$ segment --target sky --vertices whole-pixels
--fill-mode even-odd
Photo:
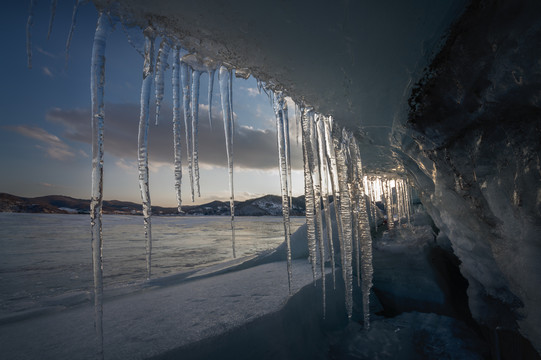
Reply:
[[[90,198],[91,179],[90,62],[97,13],[92,3],[80,7],[67,65],[65,59],[65,47],[70,25],[74,1],[59,1],[51,35],[47,41],[51,2],[42,0],[36,4],[32,29],[32,69],[27,68],[26,35],[29,1],[12,1],[3,8],[0,25],[5,36],[2,63],[4,85],[0,99],[2,111],[0,122],[0,160],[2,164],[0,191],[27,197],[56,194],[82,198]],[[136,45],[142,37],[137,29],[126,30],[118,24],[109,37],[106,46],[104,198],[140,202],[140,194],[136,161],[140,95],[143,59],[127,39],[128,33]],[[235,198],[239,200],[270,194],[279,194],[280,186],[274,115],[268,96],[258,91],[256,80],[251,77],[247,80],[234,78],[233,89],[234,109],[236,125],[234,139],[234,176]],[[207,75],[201,76],[199,147],[201,198],[196,198],[195,204],[229,199],[227,163],[217,76],[214,85],[212,131],[208,120]],[[159,126],[154,126],[154,105],[152,105],[149,147],[150,188],[153,205],[176,206],[174,186],[173,161],[172,106],[170,80],[171,68],[165,74],[166,85]],[[301,195],[304,191],[302,176],[302,150],[296,139],[296,128],[293,107],[290,106],[293,177],[293,195]],[[183,205],[191,204],[188,172],[183,168]],[[183,142],[183,157],[187,151]]]

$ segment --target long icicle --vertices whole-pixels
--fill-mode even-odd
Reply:
[[[345,287],[345,299],[348,318],[351,318],[352,314],[352,306],[353,304],[352,295],[352,232],[351,209],[350,200],[348,192],[348,178],[346,160],[346,150],[343,142],[339,142],[335,137],[334,142],[336,153],[336,159],[338,174],[338,178],[339,184],[338,189],[340,194],[339,209],[343,235],[341,253],[342,251],[342,264]]]
[[[181,135],[180,102],[180,46],[176,45],[174,49],[173,59],[172,82],[173,104],[173,125],[174,147],[174,165],[175,187],[177,202],[178,212],[181,213],[182,198],[181,197],[182,172],[181,151],[181,141],[182,133]]]
[[[287,267],[289,292],[291,295],[292,275],[291,253],[290,232],[289,203],[288,181],[287,162],[287,152],[285,131],[287,131],[285,127],[285,115],[284,104],[285,100],[281,91],[274,92],[273,102],[276,119],[277,135],[279,162],[279,168],[281,189],[283,221],[284,229],[284,234],[287,252]]]
[[[287,101],[284,98],[283,105],[284,132],[285,145],[286,165],[287,172],[288,188],[289,208],[292,209],[292,185],[291,162],[291,157],[289,129],[289,121]]]
[[[209,111],[208,109],[209,123],[210,129],[212,132],[212,109],[213,93],[214,83],[215,69],[209,69],[207,72],[209,77],[208,90],[208,99]]]
[[[69,58],[69,52],[73,35],[75,29],[77,16],[79,7],[83,0],[76,0],[75,3],[72,15],[72,18],[65,49],[65,66],[67,67],[68,62]]]
[[[201,197],[199,180],[200,180],[199,170],[198,153],[198,139],[199,117],[199,100],[200,78],[201,72],[197,70],[193,70],[192,73],[192,147],[192,160],[193,164],[192,165],[194,173],[194,179],[198,197]]]
[[[56,14],[57,0],[52,0],[51,3],[51,7],[50,5],[51,12],[48,30],[47,36],[47,40],[49,40],[52,30],[55,16]]]
[[[233,117],[231,99],[231,91],[232,85],[231,72],[226,67],[221,66],[219,70],[219,80],[221,99],[226,145],[226,151],[227,155],[229,176],[230,196],[231,227],[232,233],[232,243],[233,257],[236,258],[235,237],[235,228],[234,217],[235,211],[233,177],[233,129]]]
[[[333,240],[332,235],[332,226],[330,209],[329,204],[329,173],[327,163],[327,158],[325,154],[325,149],[326,147],[325,142],[324,129],[323,116],[320,116],[316,122],[318,143],[318,153],[319,159],[322,190],[322,197],[326,228],[327,242],[330,254],[331,265],[333,285],[333,289],[336,289],[335,263],[335,257]]]
[[[363,178],[361,157],[359,148],[353,136],[350,143],[350,153],[352,157],[352,161],[354,168],[354,184],[356,184],[357,211],[357,222],[356,226],[359,230],[360,249],[361,253],[362,283],[363,308],[364,318],[364,325],[365,329],[369,329],[370,325],[370,294],[373,282],[372,245],[372,239],[370,231],[370,226],[368,218],[366,202],[366,193],[363,185],[362,178]]]
[[[152,242],[151,219],[151,204],[149,184],[148,153],[149,110],[151,90],[154,68],[154,41],[155,33],[153,27],[149,26],[144,30],[145,42],[145,52],[143,72],[143,78],[141,91],[140,110],[138,141],[138,159],[139,183],[143,206],[143,214],[146,244],[146,254],[147,280],[151,279],[151,264]]]
[[[29,10],[29,14],[27,22],[26,31],[26,43],[27,61],[27,65],[30,70],[32,67],[32,32],[31,32],[33,24],[34,9],[36,1],[37,0],[32,0],[30,1]]]
[[[161,107],[161,103],[163,99],[164,95],[164,75],[165,71],[168,67],[168,59],[171,47],[168,39],[164,37],[161,42],[159,48],[156,63],[155,86],[155,102],[156,106],[155,115],[156,115],[155,122],[156,127],[159,123],[159,120]]]
[[[92,183],[90,207],[92,260],[94,288],[94,323],[97,341],[99,358],[103,359],[103,260],[102,213],[103,191],[103,160],[104,154],[103,145],[104,123],[104,96],[105,74],[105,51],[107,35],[110,27],[107,15],[100,12],[94,37],[92,53],[91,74],[91,92],[92,114],[91,122],[92,130]]]
[[[315,118],[319,118],[319,115],[315,115],[314,119],[310,123],[310,129],[312,152],[314,154],[313,159],[314,162],[312,166],[313,170],[312,174],[313,178],[315,203],[316,225],[316,237],[317,243],[320,253],[320,266],[322,285],[323,318],[325,317],[326,309],[326,294],[325,271],[325,253],[324,248],[325,248],[323,239],[324,235],[321,207],[322,196],[321,191],[321,185],[320,166],[318,156],[316,155],[318,151],[318,146],[316,124]]]
[[[192,203],[194,200],[194,179],[192,157],[192,135],[191,137],[192,129],[191,127],[192,123],[191,115],[192,117],[191,108],[191,70],[188,64],[181,62],[181,78],[183,94],[183,101],[184,119],[186,139],[187,159],[189,176],[190,180],[191,194]]]
[[[315,204],[314,191],[312,177],[313,154],[311,150],[312,148],[310,141],[310,123],[313,110],[310,108],[303,108],[301,111],[301,117],[302,125],[301,129],[302,133],[302,139],[304,163],[305,198],[306,210],[307,238],[309,255],[312,268],[314,283],[315,285],[316,275],[316,262],[317,256],[316,250],[315,217]]]

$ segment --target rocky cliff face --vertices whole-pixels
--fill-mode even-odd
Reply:
[[[491,328],[519,330],[541,353],[541,292],[540,288],[541,258],[541,168],[540,164],[541,142],[541,4],[536,1],[474,1],[452,29],[445,45],[411,93],[409,118],[405,127],[395,127],[395,151],[414,180],[422,200],[437,225],[451,240],[454,252],[462,261],[461,270],[469,282],[469,305],[475,319]]]

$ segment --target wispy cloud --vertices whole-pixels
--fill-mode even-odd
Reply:
[[[251,87],[242,87],[240,88],[246,92],[248,96],[253,97],[259,96],[260,94],[259,90],[257,88]]]
[[[50,69],[47,67],[43,66],[42,69],[43,73],[47,76],[51,78],[55,77],[54,76]]]
[[[133,161],[137,156],[137,140],[139,116],[139,106],[135,104],[106,104],[105,111],[105,123],[104,146],[106,152],[126,161]],[[234,142],[234,163],[236,168],[267,169],[275,169],[278,163],[276,135],[275,131],[267,129],[263,130],[250,127],[237,125],[235,129]],[[208,119],[208,105],[201,105],[199,110],[199,160],[202,166],[214,166],[223,167],[227,166],[223,125],[220,109],[213,107],[213,130],[210,130]],[[171,119],[171,108],[164,105],[159,127],[151,125],[149,139],[149,157],[154,166],[163,166],[163,163],[171,164],[173,160],[173,137]],[[90,109],[66,109],[54,108],[47,113],[48,121],[64,126],[65,130],[64,137],[68,139],[87,143],[91,143],[91,133],[89,125]],[[300,148],[292,146],[292,166],[300,169],[302,156]],[[183,132],[182,139],[182,162],[186,165],[186,139]],[[182,120],[182,130],[184,133],[184,121]],[[151,112],[151,119],[155,116]]]
[[[71,148],[59,138],[55,135],[50,133],[43,129],[38,127],[32,127],[24,125],[8,128],[24,136],[38,141],[37,148],[44,151],[51,158],[63,161],[74,157],[74,154]]]
[[[58,58],[58,56],[52,53],[46,51],[42,48],[38,46],[36,48],[37,52],[38,52],[46,56],[55,59],[53,58]]]

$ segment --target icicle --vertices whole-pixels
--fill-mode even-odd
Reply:
[[[332,274],[333,284],[333,288],[336,289],[335,262],[334,246],[332,236],[332,227],[329,203],[329,185],[328,183],[329,173],[327,165],[327,158],[325,154],[326,145],[325,141],[323,116],[319,116],[316,122],[318,145],[318,151],[320,170],[320,174],[322,190],[322,197],[326,228],[327,242],[330,254]]]
[[[231,228],[232,232],[232,243],[233,257],[236,258],[235,241],[234,210],[234,197],[233,174],[233,126],[233,119],[231,95],[232,81],[230,71],[222,65],[219,70],[219,79],[221,99],[226,145],[226,150],[228,162],[230,193]]]
[[[201,72],[197,70],[193,70],[192,73],[192,147],[192,157],[195,180],[195,184],[197,191],[198,197],[201,197],[200,190],[199,179],[200,181],[198,158],[198,144],[199,102],[199,98],[200,78]]]
[[[155,95],[156,111],[155,109],[156,116],[155,123],[156,127],[159,123],[159,120],[161,107],[161,103],[163,99],[164,95],[164,73],[168,66],[168,58],[170,50],[170,46],[168,38],[163,38],[160,45],[157,57],[156,65],[155,84]]]
[[[191,194],[192,203],[194,200],[194,180],[192,156],[193,145],[192,144],[192,130],[191,93],[191,70],[188,64],[182,61],[181,64],[181,79],[183,94],[183,101],[184,117],[186,140],[187,157],[189,176],[190,180]]]
[[[178,209],[179,214],[182,210],[181,207],[182,202],[181,195],[182,166],[181,159],[181,132],[180,109],[180,46],[176,45],[174,49],[174,58],[172,74],[173,111],[173,125],[174,147],[174,164],[175,186]]]
[[[49,40],[53,25],[56,12],[57,2],[57,0],[52,0],[51,3],[50,10],[51,8],[51,14],[50,19],[47,36],[47,40]]]
[[[93,277],[94,285],[94,321],[97,340],[99,357],[103,359],[103,328],[102,324],[103,314],[103,273],[102,250],[103,246],[102,229],[103,172],[103,158],[104,154],[103,145],[104,117],[104,96],[105,74],[105,55],[106,39],[110,28],[106,13],[100,12],[94,37],[92,53],[91,73],[92,133],[92,183],[90,209],[91,223],[91,236]]]
[[[311,150],[314,155],[313,158],[312,175],[314,187],[315,206],[316,224],[316,235],[317,245],[320,251],[320,266],[322,285],[323,307],[323,316],[325,317],[326,298],[325,277],[325,255],[324,248],[325,248],[323,239],[324,235],[321,208],[322,195],[321,190],[321,179],[319,159],[317,155],[319,146],[317,139],[316,120],[314,120],[320,116],[316,115],[314,119],[310,122],[310,137],[312,148]]]
[[[279,91],[274,92],[274,109],[276,118],[278,150],[279,158],[279,167],[282,202],[282,209],[285,241],[287,250],[287,268],[289,292],[291,294],[292,271],[291,262],[290,224],[289,211],[289,201],[287,161],[287,152],[285,120],[284,99],[283,94]]]
[[[138,137],[138,159],[139,183],[143,206],[143,215],[145,231],[146,245],[146,253],[147,279],[150,279],[151,275],[152,231],[151,233],[151,204],[149,184],[148,153],[149,110],[151,88],[153,79],[154,63],[154,40],[155,34],[153,28],[149,26],[144,30],[145,42],[145,52],[141,93],[139,130]]]
[[[285,148],[287,176],[288,184],[288,188],[289,208],[292,209],[292,183],[291,164],[290,145],[289,126],[289,122],[287,101],[284,98],[283,104],[283,108],[284,130]]]
[[[77,16],[78,11],[79,7],[83,0],[76,0],[75,3],[72,15],[71,25],[69,31],[68,37],[66,43],[66,47],[65,66],[67,67],[69,56],[69,52],[71,44],[72,37],[75,29]]]
[[[30,1],[29,10],[29,14],[27,22],[26,31],[26,41],[27,61],[27,65],[30,70],[32,67],[32,48],[31,35],[31,31],[33,24],[34,9],[36,1],[37,0],[32,0]]]
[[[209,121],[210,130],[212,131],[212,107],[213,93],[214,81],[215,69],[213,69],[207,71],[209,77],[208,90],[208,99],[209,107],[208,111]]]
[[[342,259],[342,266],[345,285],[345,299],[348,318],[352,317],[352,307],[353,303],[352,296],[352,282],[353,278],[352,269],[352,224],[350,199],[348,191],[348,171],[346,163],[346,149],[343,143],[339,143],[337,139],[334,139],[334,143],[336,152],[336,159],[338,174],[338,188],[340,195],[339,207],[340,217],[343,236],[341,247]]]
[[[361,276],[362,282],[363,309],[364,315],[364,325],[367,330],[370,325],[370,294],[372,286],[373,273],[372,256],[372,242],[365,198],[365,191],[362,180],[363,178],[361,157],[359,148],[353,136],[350,141],[350,154],[352,158],[353,174],[353,184],[355,185],[354,192],[356,192],[356,212],[355,210],[356,222],[354,228],[358,229],[358,236],[356,243],[359,248],[356,254],[361,253],[361,264],[362,272]],[[359,267],[359,258],[357,258],[357,267]]]
[[[316,246],[315,223],[315,202],[311,167],[313,164],[313,154],[311,151],[310,137],[309,133],[310,129],[310,120],[312,109],[304,108],[301,110],[302,116],[302,141],[303,147],[304,169],[305,195],[306,213],[307,235],[308,247],[314,282],[315,286],[316,274]]]

